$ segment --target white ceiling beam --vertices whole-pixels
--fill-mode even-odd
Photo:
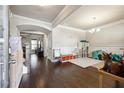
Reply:
[[[52,24],[53,29],[54,28],[60,24],[69,16],[80,7],[82,6],[80,5],[68,5],[64,7],[64,8],[57,16],[53,21]]]

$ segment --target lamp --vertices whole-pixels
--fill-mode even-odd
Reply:
[[[91,33],[93,33],[98,32],[102,29],[98,28],[93,28],[88,31]],[[95,23],[96,17],[93,17],[93,23],[95,26]]]

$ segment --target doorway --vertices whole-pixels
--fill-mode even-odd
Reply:
[[[36,54],[41,57],[44,57],[44,35],[42,34],[36,34],[32,33],[20,32],[20,34],[22,38],[23,54],[24,53],[26,59],[26,54],[27,56],[32,54]],[[25,52],[28,50],[29,50],[29,53]],[[29,46],[28,48],[26,47]]]
[[[34,53],[38,55],[40,57],[44,57],[44,52],[43,47],[42,43],[43,45],[43,40],[39,39],[32,39],[31,42],[31,50],[35,52]]]

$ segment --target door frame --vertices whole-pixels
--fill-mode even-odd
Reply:
[[[3,27],[4,31],[3,34],[4,40],[3,49],[4,63],[4,78],[3,87],[6,88],[8,87],[9,83],[9,67],[8,69],[9,65],[9,6],[8,5],[4,5],[3,8]]]
[[[9,84],[9,68],[8,70],[9,64],[9,6],[7,5],[1,5],[2,9],[2,28],[3,32],[2,30],[3,34],[1,35],[3,35],[2,39],[3,38],[2,50],[3,50],[2,54],[3,58],[1,59],[3,59],[1,64],[0,65],[2,65],[1,78],[1,82],[0,80],[1,86],[0,87],[5,88],[7,88]]]

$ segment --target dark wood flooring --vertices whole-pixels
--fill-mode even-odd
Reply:
[[[36,55],[32,55],[31,58],[30,74],[27,74],[23,75],[22,80],[19,87],[22,88],[97,88],[98,86],[98,73],[97,69],[90,67],[84,69],[75,65],[70,63],[56,64],[52,63],[47,60],[43,58],[37,58],[37,56]],[[103,85],[104,87],[108,88],[115,87],[115,81],[111,80],[111,78],[104,76]],[[120,82],[120,87],[124,87],[124,84],[121,84]]]

